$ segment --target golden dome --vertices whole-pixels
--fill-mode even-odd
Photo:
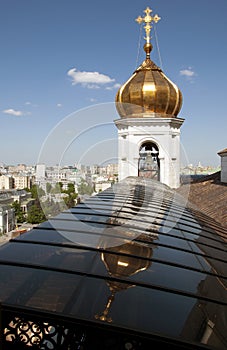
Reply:
[[[146,12],[146,17],[142,18],[138,17],[137,22],[141,23],[143,20],[146,24],[145,28],[147,33],[147,41],[144,46],[144,50],[146,53],[146,58],[140,66],[136,70],[126,83],[121,86],[116,95],[115,101],[117,110],[119,114],[122,118],[138,118],[155,117],[172,118],[177,117],[182,105],[182,94],[180,90],[163,72],[150,58],[150,54],[152,47],[149,34],[151,26],[150,25],[151,22],[160,19],[158,16],[153,17],[149,16],[151,11],[148,7],[144,12]]]

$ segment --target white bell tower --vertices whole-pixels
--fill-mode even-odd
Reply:
[[[156,14],[153,18],[151,15],[152,10],[148,8],[144,11],[146,15],[143,18],[139,16],[136,20],[139,23],[145,23],[146,39],[144,50],[146,53],[146,58],[143,62],[136,70],[126,83],[121,86],[117,93],[115,101],[120,118],[114,121],[118,131],[118,155],[119,181],[129,176],[139,176],[156,179],[172,188],[178,188],[180,184],[180,128],[185,120],[177,117],[182,105],[182,95],[179,89],[150,58],[150,54],[152,47],[150,40],[151,23],[159,21],[160,17]]]
[[[180,128],[184,120],[179,118],[154,118],[132,118],[115,120],[115,124],[118,129],[118,157],[119,181],[129,176],[139,176],[150,177],[156,179],[172,188],[178,188],[180,184]],[[152,160],[150,166],[145,162],[150,153]]]

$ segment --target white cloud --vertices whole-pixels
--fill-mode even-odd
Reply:
[[[88,88],[89,89],[100,89],[100,86],[96,84],[82,84],[83,86]]]
[[[25,104],[26,106],[37,107],[39,106],[36,104],[31,103],[30,101],[26,101]]]
[[[3,113],[16,116],[21,116],[25,114],[21,111],[12,109],[12,108],[4,110],[3,109]]]
[[[111,83],[115,81],[115,79],[111,79],[109,76],[96,72],[77,71],[77,69],[75,68],[71,68],[67,73],[68,76],[71,77],[72,81],[72,85],[75,85],[80,84],[85,87],[92,89],[97,88],[99,88],[99,85],[102,85]]]
[[[62,105],[63,104],[59,103],[58,102],[57,107],[61,108],[59,107],[62,107]]]
[[[116,84],[112,85],[114,86],[106,87],[106,90],[112,90],[117,89],[121,87],[121,84],[117,83]]]
[[[190,66],[188,69],[180,70],[180,75],[184,76],[188,78],[192,78],[192,77],[196,76],[196,74],[192,69]]]

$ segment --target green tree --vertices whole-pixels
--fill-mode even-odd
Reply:
[[[45,191],[40,187],[36,185],[32,185],[31,190],[30,190],[32,198],[38,199],[39,198],[45,195]]]
[[[67,195],[69,196],[64,197],[64,201],[67,207],[70,208],[74,206],[75,205],[75,201],[73,196],[71,195]]]
[[[27,186],[26,188],[23,189],[27,191],[27,192],[31,192],[31,188],[30,190]]]
[[[68,185],[67,193],[69,194],[73,193],[74,195],[75,191],[75,187],[74,184],[70,183]]]
[[[55,186],[53,186],[50,192],[52,194],[56,194],[61,193],[61,188],[58,182],[57,184],[56,182]]]
[[[49,193],[51,192],[52,186],[51,184],[47,182],[46,185],[46,192]]]
[[[43,211],[45,214],[47,218],[53,217],[57,215],[65,209],[65,207],[61,205],[63,204],[61,203],[56,203],[51,199],[47,199],[46,201],[42,202],[42,207]]]
[[[46,218],[40,205],[36,200],[35,204],[32,205],[28,211],[27,218],[27,222],[28,222],[32,224],[38,224],[46,220]]]
[[[60,184],[59,182],[59,186],[61,187],[61,193],[65,193],[67,196],[64,197],[64,201],[67,207],[70,208],[74,206],[75,204],[75,199],[76,199],[78,195],[79,194],[75,192],[75,187],[73,183],[68,183],[68,187],[67,190],[63,190],[62,187],[63,187],[61,182]]]
[[[12,206],[13,209],[14,207],[15,213],[15,215],[18,223],[19,222],[21,223],[25,221],[25,216],[22,210],[19,202],[18,201],[14,201],[11,206]]]
[[[87,183],[84,179],[81,179],[81,182],[79,186],[78,187],[78,193],[82,195],[87,194],[87,195],[91,195],[94,191],[93,187]]]

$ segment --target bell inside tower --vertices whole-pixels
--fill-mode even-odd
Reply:
[[[141,177],[150,178],[154,179],[158,181],[160,180],[160,167],[159,154],[159,150],[156,144],[152,142],[148,141],[142,144],[139,151],[138,173],[138,176]]]

